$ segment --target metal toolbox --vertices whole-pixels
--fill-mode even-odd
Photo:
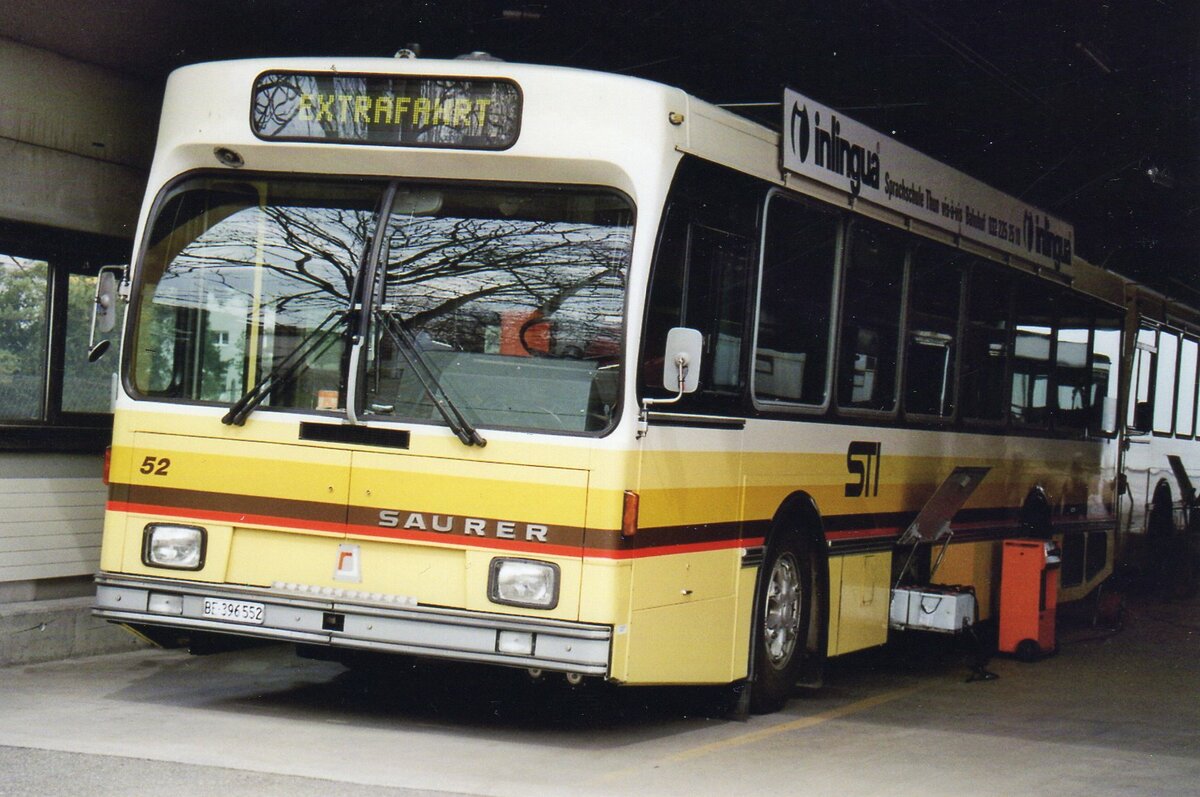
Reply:
[[[909,629],[956,633],[975,622],[975,596],[972,590],[953,586],[924,585],[917,587],[899,587],[893,590],[889,614],[890,626],[895,629]]]

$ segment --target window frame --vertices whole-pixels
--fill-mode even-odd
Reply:
[[[836,332],[839,320],[839,309],[847,225],[845,216],[834,208],[814,201],[803,195],[773,186],[767,193],[762,204],[757,269],[753,271],[755,281],[751,319],[747,320],[752,326],[749,362],[750,371],[747,388],[751,404],[758,412],[797,414],[809,416],[821,416],[827,414],[834,405],[835,371],[837,348]],[[759,398],[755,384],[764,279],[770,202],[777,197],[782,201],[798,204],[816,213],[827,215],[835,223],[835,235],[833,257],[830,269],[829,321],[826,326],[825,353],[824,400],[820,405],[780,399]]]
[[[709,378],[715,364],[707,349],[701,366],[701,387],[659,412],[713,419],[731,418],[741,420],[752,415],[749,395],[757,319],[758,272],[763,224],[764,197],[770,192],[766,183],[736,169],[686,154],[677,165],[654,232],[655,240],[642,302],[642,316],[633,368],[634,390],[639,407],[644,398],[671,398],[676,392],[658,384],[658,371],[647,373],[648,364],[663,354],[655,348],[660,344],[651,331],[661,331],[654,302],[659,290],[658,283],[671,267],[667,257],[682,256],[682,292],[679,298],[681,316],[685,310],[694,228],[704,228],[736,239],[746,245],[743,268],[744,288],[741,305],[742,335],[740,340],[738,373],[739,383],[735,389],[714,389]],[[683,251],[673,253],[667,249],[668,242]],[[705,336],[706,350],[710,330],[700,330]]]
[[[832,380],[829,397],[834,415],[843,418],[863,418],[895,421],[902,418],[903,395],[902,390],[906,372],[905,335],[907,330],[912,239],[908,231],[868,217],[850,216],[843,226],[837,281],[837,301],[832,337],[835,348],[835,359],[831,362]],[[839,396],[844,359],[842,348],[846,308],[847,285],[854,234],[859,227],[876,228],[884,230],[884,235],[900,242],[902,250],[901,285],[898,300],[894,357],[896,370],[892,380],[891,407],[885,410],[841,405]]]
[[[1165,438],[1174,438],[1175,432],[1178,398],[1178,377],[1182,335],[1180,331],[1167,327],[1160,327],[1155,330],[1156,334],[1156,346],[1153,381],[1153,390],[1150,401],[1152,409],[1151,432],[1154,437]],[[1168,377],[1162,376],[1163,354],[1163,335],[1170,335],[1175,341],[1169,385],[1162,384],[1161,380]],[[1169,402],[1168,414],[1170,427],[1164,431],[1158,430],[1159,398]],[[1170,386],[1169,396],[1159,397],[1160,388]]]
[[[88,412],[63,410],[64,372],[67,355],[65,348],[70,320],[69,285],[71,275],[96,276],[101,266],[125,263],[129,259],[131,241],[112,237],[0,220],[0,251],[9,256],[40,260],[47,263],[47,300],[43,308],[45,323],[43,355],[46,361],[40,417],[31,419],[0,418],[0,450],[14,451],[78,453],[100,453],[111,440],[112,412]],[[116,356],[115,347],[98,363],[113,363]],[[90,313],[83,323],[91,324]]]
[[[942,428],[954,428],[962,423],[962,378],[961,371],[964,352],[963,337],[965,330],[967,303],[967,294],[973,261],[968,253],[937,240],[917,238],[909,245],[905,282],[905,299],[900,347],[901,351],[899,401],[903,419],[923,425],[930,425]],[[911,411],[908,407],[909,348],[912,326],[915,295],[913,291],[913,269],[922,247],[944,250],[956,256],[958,263],[957,271],[959,278],[952,361],[953,376],[950,385],[952,396],[953,411],[947,415]]]
[[[1197,414],[1196,398],[1197,394],[1197,385],[1200,380],[1200,340],[1196,336],[1181,332],[1180,338],[1178,364],[1176,378],[1175,417],[1175,436],[1180,439],[1190,440],[1195,438],[1196,434],[1195,426]],[[1184,351],[1189,342],[1193,348],[1193,373],[1189,390],[1183,391],[1185,386],[1179,382],[1183,374],[1184,360]],[[1190,423],[1189,427],[1190,431],[1186,433],[1180,433],[1179,429],[1181,402],[1185,392],[1190,395],[1191,411],[1188,415]]]

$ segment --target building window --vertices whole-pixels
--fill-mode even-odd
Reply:
[[[49,265],[47,261],[0,254],[0,421],[31,421],[43,417],[48,357]]]
[[[0,429],[0,448],[11,450],[101,451],[109,440],[120,336],[119,326],[104,336],[112,343],[108,352],[94,363],[87,360],[97,273],[101,265],[116,264],[128,258],[128,242],[0,221]]]

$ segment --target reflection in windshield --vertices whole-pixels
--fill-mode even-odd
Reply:
[[[402,320],[450,399],[476,424],[569,431],[603,430],[610,423],[617,396],[617,372],[626,269],[631,236],[629,205],[613,194],[596,192],[502,191],[491,189],[444,189],[433,211],[427,196],[407,214],[401,196],[385,230],[384,263],[379,295],[381,309]],[[391,339],[374,333],[368,385],[368,412],[426,419],[436,407]]]
[[[471,424],[554,431],[603,430],[611,424],[619,390],[617,380],[632,214],[626,200],[610,192],[533,187],[496,189],[423,186],[400,187],[383,230],[376,284],[367,287],[374,310],[367,340],[361,413],[366,417],[443,422],[441,414],[380,320],[394,317],[408,332],[439,389]],[[258,389],[250,409],[344,410],[349,384],[350,348],[359,323],[354,294],[376,230],[384,186],[303,181],[249,181],[196,178],[169,194],[152,228],[142,266],[129,368],[131,382],[142,396],[234,405]]]
[[[145,262],[132,367],[134,384],[144,394],[211,402],[233,402],[311,336],[334,313],[346,319],[354,278],[371,233],[379,194],[378,189],[331,190],[322,184],[257,184],[199,180],[177,193],[164,207],[153,230]],[[266,406],[330,409],[341,406],[346,330],[343,324],[322,334],[341,337],[341,344],[316,346],[290,383],[278,385],[262,403]]]

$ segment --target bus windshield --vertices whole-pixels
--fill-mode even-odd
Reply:
[[[238,180],[197,178],[180,185],[160,205],[144,257],[128,366],[130,383],[140,396],[236,406],[257,390],[253,405],[264,409],[344,410],[350,378],[360,379],[360,416],[443,423],[442,402],[449,401],[470,425],[545,431],[593,432],[608,429],[614,418],[633,212],[627,199],[611,191],[538,186],[492,188],[437,185],[340,183],[296,180]],[[358,375],[348,374],[361,305],[367,308],[365,352]],[[363,266],[377,252],[375,268]]]

